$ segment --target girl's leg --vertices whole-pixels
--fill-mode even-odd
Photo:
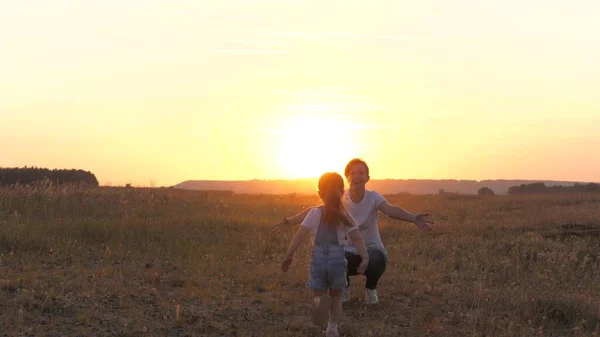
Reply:
[[[338,290],[330,289],[329,293],[332,299],[331,306],[329,312],[329,321],[327,329],[327,336],[339,336],[338,331],[338,326],[341,319],[342,311],[342,290]]]
[[[330,310],[332,299],[330,296],[328,296],[325,290],[320,290],[312,289],[313,299],[313,308],[311,313],[311,317],[314,324],[323,327],[327,324],[328,318],[328,314]]]

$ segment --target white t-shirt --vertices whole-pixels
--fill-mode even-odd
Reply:
[[[301,225],[309,229],[311,234],[311,241],[313,245],[314,245],[317,232],[319,224],[321,220],[321,208],[317,207],[311,209],[305,218]],[[348,246],[351,242],[349,235],[350,232],[359,228],[355,226],[350,227],[340,224],[338,227],[337,235],[339,244],[344,246]]]
[[[382,250],[387,253],[381,239],[378,227],[378,207],[387,200],[381,195],[374,191],[366,190],[363,198],[358,204],[353,202],[350,197],[350,193],[346,190],[343,196],[342,202],[347,211],[352,217],[358,227],[359,233],[365,242],[366,248],[377,248]],[[346,251],[358,254],[355,246],[351,243],[346,247]]]

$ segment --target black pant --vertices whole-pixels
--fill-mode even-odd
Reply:
[[[385,270],[387,262],[387,257],[383,250],[375,248],[368,248],[369,262],[367,269],[365,273],[366,279],[366,288],[371,290],[376,289],[378,281],[383,274]],[[350,284],[349,276],[353,276],[357,275],[357,269],[363,259],[360,256],[346,251],[345,256],[348,263],[347,284]]]

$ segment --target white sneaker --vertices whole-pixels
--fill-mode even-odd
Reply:
[[[345,287],[343,290],[342,299],[342,303],[345,303],[350,301],[351,299],[349,287]]]
[[[365,299],[367,304],[377,304],[378,302],[378,298],[377,291],[376,289],[370,290],[372,289],[366,289]]]

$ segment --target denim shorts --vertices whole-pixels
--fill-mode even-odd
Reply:
[[[309,288],[317,290],[325,290],[329,289],[340,290],[346,287],[347,283],[346,275],[347,271],[347,263],[343,247],[339,245],[324,245],[316,244],[312,250],[309,278],[307,285]]]

